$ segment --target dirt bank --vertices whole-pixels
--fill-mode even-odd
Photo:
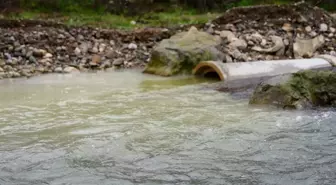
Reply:
[[[110,30],[86,27],[68,27],[60,23],[28,20],[0,20],[0,78],[28,77],[45,73],[67,73],[71,72],[103,70],[107,68],[125,68],[144,67],[151,57],[151,52],[156,43],[171,36],[177,32],[187,30],[190,26],[171,28],[149,28],[130,31]],[[297,38],[308,39],[323,36],[323,42],[313,54],[335,54],[336,42],[335,21],[326,11],[303,4],[298,5],[270,6],[261,6],[245,8],[235,8],[226,12],[219,18],[204,25],[196,25],[200,29],[214,35],[219,35],[224,39],[220,49],[227,55],[222,62],[234,62],[291,58],[295,57],[293,46]],[[277,44],[281,44],[281,50],[273,51]]]

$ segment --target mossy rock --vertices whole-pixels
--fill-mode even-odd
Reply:
[[[151,60],[143,72],[153,74],[164,76],[170,76],[180,74],[190,74],[192,70],[198,63],[202,61],[213,60],[222,60],[224,56],[216,47],[221,44],[221,40],[219,37],[213,36],[205,32],[198,31],[194,26],[187,32],[179,33],[173,36],[169,39],[162,40],[153,50]]]
[[[331,71],[316,71],[306,70],[308,71],[303,71],[293,74],[284,75],[275,77],[260,84],[255,90],[253,94],[250,99],[250,104],[265,104],[274,105],[283,108],[300,109],[316,107],[336,107],[336,73]]]

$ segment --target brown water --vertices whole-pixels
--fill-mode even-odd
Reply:
[[[227,94],[218,92],[208,87],[209,83],[199,79],[167,78],[154,77],[131,71],[95,74],[65,75],[50,75],[23,80],[0,81],[0,185],[7,185],[124,185],[139,184],[154,185],[161,184],[170,185],[204,184],[208,185],[223,184],[270,184],[285,185],[336,184],[336,113],[330,110],[306,111],[283,111],[267,108],[249,107],[246,99],[237,99]]]

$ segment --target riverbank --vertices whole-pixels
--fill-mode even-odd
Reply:
[[[84,26],[71,26],[60,23],[35,20],[12,20],[4,19],[0,20],[0,50],[1,54],[0,69],[0,78],[29,77],[46,73],[88,72],[113,68],[143,68],[150,61],[153,48],[157,43],[179,32],[188,30],[191,26],[195,26],[200,30],[222,37],[223,41],[219,49],[226,55],[224,62],[236,62],[285,59],[300,57],[310,57],[321,54],[327,54],[336,55],[336,22],[328,13],[321,9],[300,4],[294,5],[271,6],[271,5],[231,9],[219,17],[205,24],[179,25],[172,27],[140,28],[132,30],[122,30],[95,28]],[[314,39],[323,37],[323,41],[319,39],[319,45],[310,56],[296,56],[293,49],[297,39],[314,41]],[[233,51],[231,46],[236,47]]]

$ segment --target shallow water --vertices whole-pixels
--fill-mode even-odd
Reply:
[[[60,185],[120,185],[143,184],[150,185],[167,184],[272,184],[283,185],[300,184],[304,185],[317,184],[336,184],[336,113],[330,110],[308,111],[284,111],[259,107],[249,107],[247,100],[233,98],[227,94],[219,92],[207,87],[209,83],[199,79],[167,78],[154,77],[131,71],[95,74],[65,75],[49,75],[27,79],[0,81],[0,185],[37,185],[41,184]]]

